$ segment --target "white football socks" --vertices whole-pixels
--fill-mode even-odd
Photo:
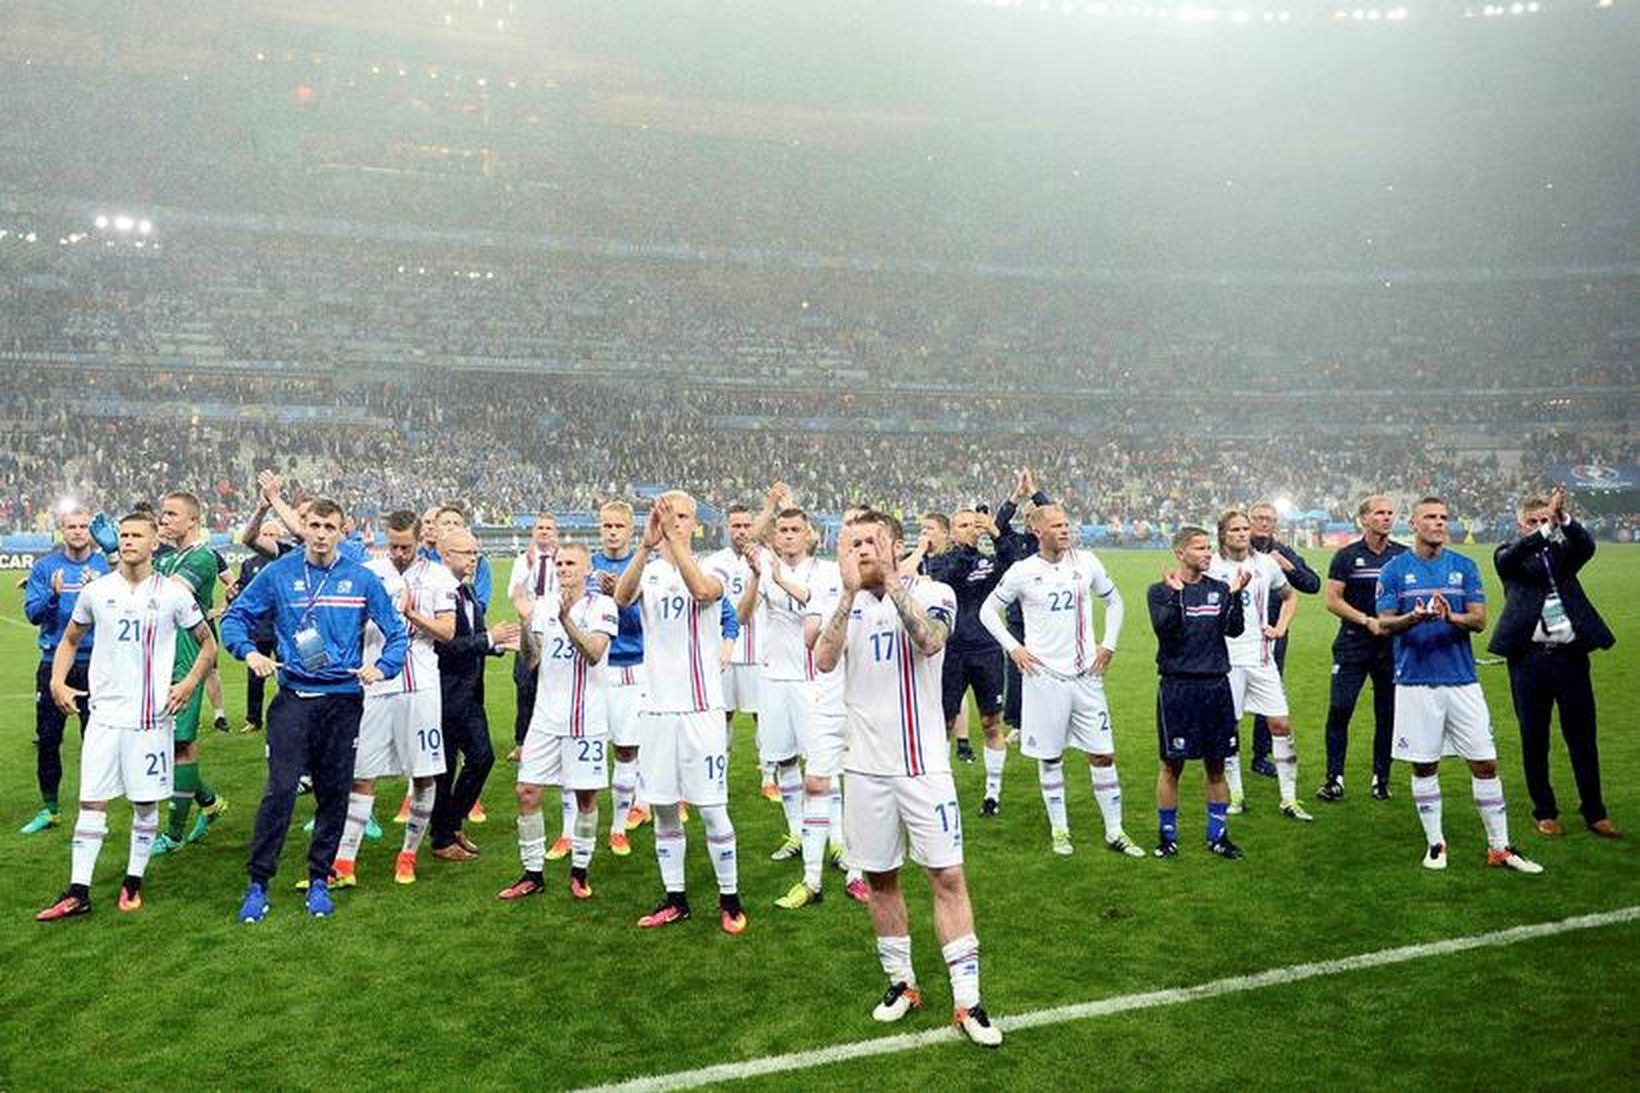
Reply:
[[[725,805],[702,805],[697,808],[707,835],[708,846],[720,894],[735,894],[738,889],[738,871],[736,835]]]
[[[951,981],[954,1005],[959,1009],[970,1009],[980,1003],[979,969],[979,944],[976,936],[970,932],[942,946],[942,955],[946,962]]]
[[[596,802],[590,811],[576,813],[572,831],[572,867],[585,870],[588,866],[593,853],[599,816]],[[574,802],[574,791],[565,791],[570,800]]]
[[[614,764],[612,783],[613,812],[610,835],[625,835],[628,817],[634,803],[637,784],[638,765],[636,760],[629,761],[617,759]]]
[[[805,885],[812,891],[821,891],[826,852],[831,826],[831,798],[829,793],[819,795],[805,794],[803,801],[802,838],[803,877]]]
[[[413,790],[411,809],[404,836],[402,853],[416,854],[430,823],[436,792],[436,786],[431,784],[423,788],[417,788]]]
[[[1113,841],[1122,834],[1123,829],[1121,793],[1117,770],[1114,764],[1107,767],[1090,767],[1093,792],[1103,820],[1106,842]]]
[[[1411,779],[1412,796],[1429,846],[1435,846],[1445,842],[1442,826],[1442,801],[1440,784],[1437,776],[1423,776],[1413,775]]]
[[[539,873],[543,870],[545,858],[545,827],[543,814],[538,810],[530,813],[520,813],[517,820],[520,857],[523,868],[527,873]]]
[[[108,822],[106,813],[82,808],[76,821],[71,844],[71,883],[88,887],[92,880],[96,861],[107,833]]]
[[[1038,761],[1040,789],[1052,831],[1056,833],[1068,831],[1068,819],[1065,798],[1063,761],[1042,759]]]
[[[127,872],[128,876],[142,878],[151,856],[153,843],[158,829],[158,803],[134,804]]]
[[[877,947],[880,963],[890,983],[903,983],[911,987],[916,987],[916,979],[911,960],[911,938],[907,936],[878,936]]]
[[[791,839],[801,838],[804,811],[803,794],[803,778],[797,762],[794,761],[777,766],[777,783],[782,806],[788,826],[788,834]]]
[[[1006,746],[994,749],[987,744],[983,749],[985,773],[985,797],[1000,800],[1004,769],[1008,754]]]
[[[1281,804],[1294,803],[1297,799],[1298,761],[1294,739],[1290,734],[1280,735],[1271,736],[1272,756],[1276,769]]]
[[[1489,849],[1500,852],[1508,847],[1507,811],[1501,779],[1495,776],[1484,779],[1472,776],[1472,795],[1486,832]]]
[[[364,832],[373,808],[374,794],[350,793],[345,821],[335,861],[355,862],[360,847]]]
[[[685,869],[686,843],[680,819],[679,806],[675,803],[668,805],[653,805],[655,852],[664,887],[668,893],[682,893],[685,889]]]

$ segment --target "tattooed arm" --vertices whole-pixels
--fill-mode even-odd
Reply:
[[[896,608],[913,646],[926,656],[936,655],[944,648],[950,631],[949,625],[929,612],[911,596],[904,586],[895,581],[890,587],[889,596]]]
[[[813,645],[816,668],[823,673],[833,671],[841,661],[847,638],[847,632],[855,593],[855,589],[845,587],[836,609],[821,630]]]

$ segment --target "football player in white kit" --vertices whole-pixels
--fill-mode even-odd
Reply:
[[[355,861],[374,802],[376,779],[401,775],[411,778],[411,810],[395,866],[395,880],[402,884],[415,883],[418,850],[428,828],[435,799],[435,778],[445,770],[438,661],[433,642],[450,640],[455,631],[457,581],[441,563],[417,555],[423,526],[414,512],[399,509],[386,517],[387,556],[367,562],[399,609],[411,637],[403,671],[396,676],[366,685],[347,817],[334,865],[332,888],[356,885]],[[373,622],[365,627],[364,663],[373,664],[383,648],[383,636]]]
[[[731,505],[722,517],[728,532],[728,546],[707,556],[707,565],[720,566],[729,576],[723,587],[723,594],[735,611],[735,618],[740,627],[723,670],[723,722],[733,733],[736,710],[750,715],[760,734],[763,730],[759,721],[759,687],[768,619],[763,603],[751,586],[751,573],[746,556],[759,549],[758,522],[746,505]],[[763,796],[779,802],[774,783],[774,764],[761,762],[763,773]]]
[[[812,703],[802,748],[804,766],[801,847],[804,870],[803,879],[775,901],[777,906],[790,911],[822,901],[824,864],[828,859],[846,869],[845,890],[850,897],[863,904],[871,898],[860,869],[844,862],[842,777],[846,747],[846,721],[843,674],[839,667],[823,673],[815,664],[810,695]],[[812,652],[823,626],[835,610],[842,594],[841,572],[836,562],[819,559],[813,570],[803,613],[804,639],[812,663]],[[811,551],[819,539],[810,527],[809,540]]]
[[[519,845],[524,874],[497,896],[510,901],[538,893],[544,888],[545,828],[541,810],[542,786],[556,785],[575,801],[577,810],[573,828],[570,891],[576,900],[592,898],[588,874],[598,826],[598,793],[609,784],[609,748],[606,698],[609,687],[604,665],[609,647],[620,626],[614,599],[587,588],[591,557],[583,546],[571,544],[561,547],[554,556],[558,590],[556,603],[536,600],[522,648],[525,664],[538,672],[535,706],[521,757],[517,784]]]
[[[508,585],[508,595],[522,625],[527,628],[532,620],[533,606],[538,599],[555,606],[559,600],[555,557],[559,546],[556,519],[551,513],[544,512],[537,515],[528,547],[515,559]],[[515,664],[515,746],[509,757],[513,761],[520,760],[523,742],[532,718],[532,709],[537,687],[537,672],[524,669],[522,650]],[[561,832],[548,850],[546,860],[555,861],[569,855],[572,849],[574,824],[578,813],[574,793],[564,789],[560,795]]]
[[[743,555],[748,567],[747,596],[755,600],[755,605],[742,604],[739,617],[750,617],[760,610],[763,616],[762,662],[758,684],[760,709],[757,737],[760,764],[773,767],[787,823],[787,835],[770,859],[783,862],[801,854],[804,817],[804,780],[798,764],[807,736],[813,700],[814,666],[804,631],[804,614],[819,563],[808,550],[811,530],[806,513],[792,506],[779,510],[773,521],[772,550],[754,546]]]
[[[665,901],[637,924],[641,927],[658,927],[686,920],[691,914],[685,891],[685,842],[678,804],[687,799],[701,815],[720,894],[720,924],[725,933],[740,934],[748,923],[739,897],[735,834],[727,809],[727,732],[723,716],[722,677],[716,658],[722,638],[722,608],[729,573],[723,565],[701,566],[689,547],[696,525],[696,505],[689,493],[673,490],[660,495],[650,513],[638,549],[616,583],[614,599],[621,606],[640,603],[642,614],[646,691],[640,716],[639,777],[644,796],[654,813],[656,855],[666,893]]]
[[[941,689],[943,650],[955,618],[956,600],[949,586],[918,576],[901,578],[895,565],[904,544],[899,520],[887,514],[866,511],[846,526],[838,549],[843,594],[815,644],[816,667],[822,671],[842,670],[846,712],[848,791],[844,802],[846,853],[866,874],[879,958],[890,985],[872,1015],[881,1022],[896,1022],[922,1003],[911,958],[908,915],[898,876],[909,843],[911,859],[925,868],[933,894],[935,930],[951,980],[957,1028],[979,1045],[998,1046],[1003,1038],[979,1001],[979,950],[963,869],[961,821],[945,735]]]
[[[128,862],[118,899],[119,910],[133,912],[142,907],[141,885],[158,827],[158,803],[172,795],[173,715],[186,704],[215,661],[216,643],[191,592],[181,583],[153,572],[152,555],[159,541],[158,526],[151,513],[133,513],[119,522],[119,566],[83,587],[52,662],[49,686],[52,700],[67,716],[77,712],[77,701],[87,694],[68,685],[67,676],[85,634],[96,628],[88,678],[90,716],[80,753],[80,807],[72,835],[70,888],[35,918],[43,922],[85,914],[91,910],[90,888],[98,855],[107,834],[107,801],[123,795],[132,802],[133,816]],[[189,632],[200,648],[192,670],[175,684],[171,680],[178,630]]]
[[[1147,856],[1123,829],[1120,786],[1114,758],[1114,738],[1102,679],[1115,651],[1124,616],[1123,600],[1099,559],[1092,552],[1073,548],[1071,524],[1063,507],[1049,504],[1036,510],[1039,552],[1011,566],[981,607],[980,620],[1022,672],[1021,754],[1038,760],[1041,791],[1049,818],[1053,853],[1067,855],[1073,852],[1067,817],[1063,755],[1067,746],[1087,752],[1094,795],[1102,816],[1107,848],[1135,859]],[[1009,634],[1002,612],[1013,602],[1020,602],[1025,626],[1025,644]],[[1103,639],[1095,640],[1093,596],[1106,603]]]
[[[1222,513],[1217,525],[1219,547],[1207,575],[1233,586],[1239,574],[1246,572],[1249,578],[1241,594],[1248,623],[1239,637],[1225,639],[1231,666],[1229,675],[1237,720],[1249,713],[1265,715],[1272,737],[1272,756],[1276,765],[1282,815],[1306,823],[1314,819],[1297,801],[1297,757],[1282,676],[1273,656],[1275,642],[1287,633],[1298,606],[1296,593],[1277,564],[1267,555],[1251,551],[1251,521],[1240,509]],[[1224,761],[1230,796],[1229,814],[1240,814],[1245,808],[1240,759],[1237,755]],[[1276,624],[1267,624],[1269,599],[1273,594],[1282,600]]]

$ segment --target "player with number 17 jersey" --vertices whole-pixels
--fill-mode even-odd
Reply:
[[[847,632],[844,681],[847,743],[846,771],[887,777],[950,773],[950,765],[943,717],[941,683],[944,649],[928,657],[911,644],[892,598],[862,590],[855,598]],[[956,597],[949,586],[923,577],[901,578],[909,594],[933,617],[951,626],[955,620]]]

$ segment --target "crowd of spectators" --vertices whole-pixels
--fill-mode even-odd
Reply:
[[[542,507],[576,511],[663,485],[688,488],[716,507],[754,497],[779,477],[820,513],[867,501],[910,512],[998,500],[1025,464],[1085,521],[1104,523],[1200,518],[1226,504],[1280,495],[1299,509],[1347,518],[1363,490],[1447,494],[1459,515],[1492,521],[1556,466],[1593,460],[1632,468],[1640,333],[1629,325],[1634,279],[1457,283],[1392,287],[1329,284],[1113,285],[665,261],[202,232],[147,247],[65,247],[48,274],[0,285],[0,527],[37,527],[47,500],[71,493],[113,508],[181,485],[203,496],[212,527],[230,528],[248,512],[255,470],[272,466],[303,491],[334,494],[366,518],[386,507],[461,498],[486,522],[504,523]]]
[[[772,397],[755,422],[725,419],[693,389],[513,373],[445,373],[403,383],[240,376],[126,373],[77,369],[80,386],[127,408],[121,416],[79,414],[68,374],[50,372],[14,384],[0,429],[0,527],[38,527],[43,499],[81,495],[111,509],[182,486],[206,499],[210,526],[230,529],[252,508],[255,470],[276,468],[301,491],[336,495],[366,519],[386,508],[460,498],[486,523],[505,523],[539,508],[585,512],[607,497],[638,499],[655,486],[683,486],[718,508],[757,497],[770,480],[786,479],[809,508],[826,513],[863,501],[909,511],[1000,501],[1018,467],[1028,466],[1085,521],[1102,523],[1195,518],[1256,497],[1285,497],[1298,509],[1347,518],[1360,494],[1370,489],[1447,495],[1459,515],[1491,521],[1558,465],[1589,462],[1631,467],[1638,457],[1626,432],[1470,432],[1466,446],[1456,448],[1440,428],[1330,430],[1273,420],[1259,435],[1183,427],[1165,420],[1140,429],[1124,424],[1095,433],[987,427],[982,420],[948,432],[892,427],[898,395],[884,393],[858,410],[878,414],[872,429],[850,428],[845,417],[814,429],[806,398],[789,414]],[[325,417],[355,414],[367,406],[370,424],[337,424]],[[297,420],[280,420],[294,409],[311,411]]]

